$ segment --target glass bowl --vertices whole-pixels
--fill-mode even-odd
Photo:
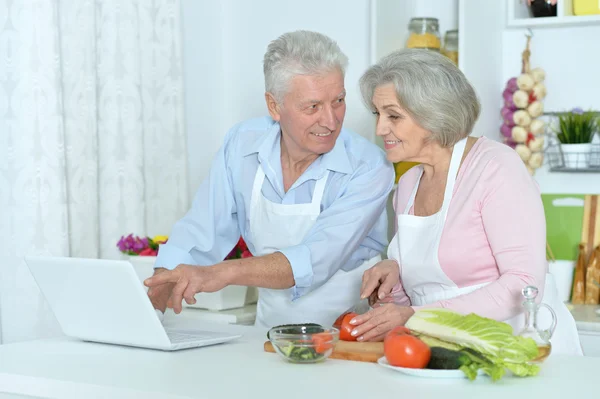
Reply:
[[[286,360],[293,363],[316,363],[327,359],[333,352],[334,347],[339,339],[339,330],[335,328],[325,328],[317,325],[307,324],[297,324],[273,327],[268,333],[268,337],[276,352]]]

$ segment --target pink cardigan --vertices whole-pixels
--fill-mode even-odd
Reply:
[[[442,236],[438,255],[441,267],[448,277],[460,288],[487,282],[491,283],[469,294],[419,307],[443,307],[465,314],[473,312],[482,316],[498,320],[506,320],[522,311],[521,289],[527,285],[535,285],[540,291],[538,298],[542,297],[547,269],[545,216],[539,188],[514,150],[504,144],[481,137],[474,145],[464,161],[459,171]],[[419,168],[415,166],[401,177],[394,198],[394,207],[396,214],[404,211],[418,176]],[[410,306],[410,300],[402,287],[402,275],[399,283],[393,290],[394,303]]]

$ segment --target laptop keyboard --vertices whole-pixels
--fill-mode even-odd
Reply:
[[[218,338],[219,334],[206,331],[200,331],[192,333],[187,333],[175,331],[171,330],[172,331],[166,331],[171,343],[183,343],[211,339]]]

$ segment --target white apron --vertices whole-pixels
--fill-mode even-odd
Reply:
[[[331,326],[340,314],[356,303],[359,298],[363,272],[382,259],[379,255],[365,262],[354,270],[347,272],[340,269],[322,286],[292,302],[292,289],[274,289],[258,288],[259,296],[257,307],[256,325],[268,328],[278,325],[295,323],[312,322],[327,326]],[[259,164],[254,181],[251,199],[249,219],[249,240],[253,247],[253,255],[258,256],[270,254],[282,249],[300,244],[305,236],[315,223],[320,213],[320,206],[329,172],[316,182],[311,203],[288,205],[274,203],[264,198],[261,191],[265,176],[263,169]]]
[[[388,258],[397,260],[401,268],[402,284],[413,305],[418,306],[449,299],[472,292],[491,282],[460,288],[445,274],[439,262],[439,247],[446,218],[453,194],[457,174],[466,144],[465,138],[454,145],[449,169],[443,203],[441,210],[432,216],[420,217],[408,214],[414,202],[420,181],[422,170],[409,200],[403,213],[397,215],[397,231],[388,248]],[[557,318],[557,325],[551,340],[552,348],[551,353],[582,354],[579,338],[574,319],[563,302],[558,299],[558,293],[553,276],[547,272],[542,302],[547,304],[555,311]],[[512,328],[517,335],[524,326],[525,321],[524,312],[506,321]],[[551,324],[551,314],[545,309],[540,309],[537,325],[543,329],[549,328]]]

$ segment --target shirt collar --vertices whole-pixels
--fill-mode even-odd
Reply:
[[[281,152],[280,143],[280,125],[276,121],[268,130],[264,136],[250,144],[243,153],[244,156],[257,153],[261,163],[267,163],[272,166],[280,162],[280,156]],[[351,166],[346,149],[344,139],[345,134],[343,128],[332,150],[318,158],[316,166],[314,165],[321,175],[328,169],[332,171],[347,174],[352,172]]]
[[[275,147],[278,147],[279,135],[280,128],[279,123],[273,121],[273,123],[260,138],[250,143],[247,143],[247,147],[243,151],[243,156],[245,156],[257,153],[259,154],[259,158],[267,159],[270,158],[270,154],[275,151]]]
[[[343,128],[337,139],[333,149],[329,152],[322,155],[321,160],[321,167],[324,169],[328,169],[332,171],[341,173],[348,174],[352,172],[352,170],[345,144],[344,136],[345,136]]]

